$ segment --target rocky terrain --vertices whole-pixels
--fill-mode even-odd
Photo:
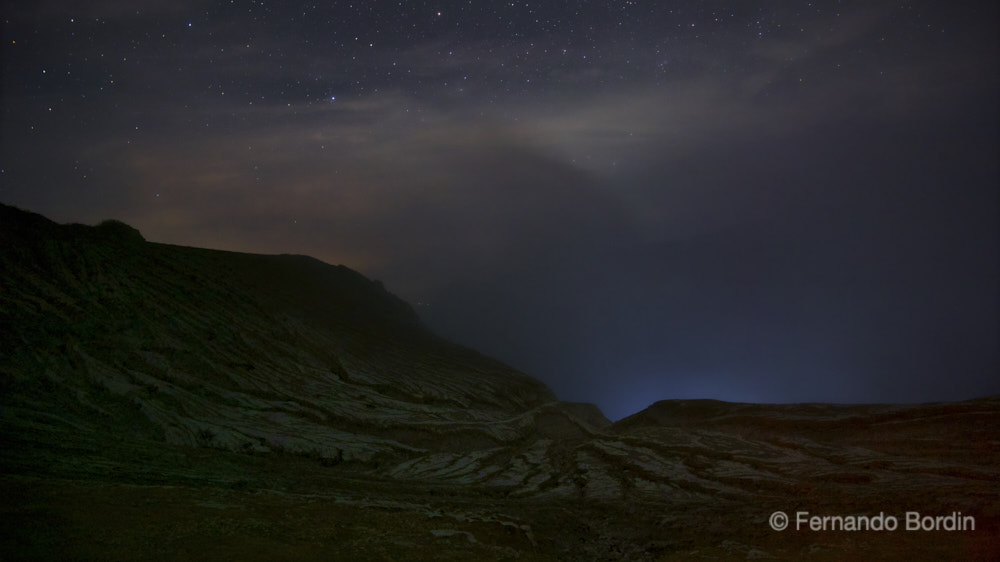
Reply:
[[[387,560],[998,559],[1000,545],[1000,398],[925,405],[753,405],[702,400],[664,401],[612,425],[593,405],[562,403],[543,384],[505,365],[428,333],[410,306],[354,271],[301,256],[240,254],[151,243],[126,224],[110,220],[95,227],[59,224],[4,205],[0,209],[0,491],[0,559],[298,560],[303,559]],[[973,516],[975,530],[864,531],[795,529],[795,512],[813,515],[893,515],[903,524],[905,514]],[[768,519],[779,509],[793,517],[791,528],[776,532]]]

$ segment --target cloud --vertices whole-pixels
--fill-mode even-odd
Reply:
[[[461,115],[428,111],[416,116],[401,109],[409,100],[388,94],[367,101],[330,104],[298,112],[272,107],[249,111],[243,130],[181,138],[175,135],[128,145],[119,137],[91,150],[89,159],[105,161],[114,174],[103,188],[118,194],[120,217],[141,229],[147,239],[243,251],[308,253],[330,262],[345,264],[379,276],[393,276],[396,288],[408,296],[439,289],[442,283],[490,278],[503,263],[537,264],[558,256],[579,256],[603,244],[599,238],[626,228],[618,200],[590,173],[525,142],[518,131],[490,122],[468,123]]]

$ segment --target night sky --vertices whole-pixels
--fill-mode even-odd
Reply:
[[[505,361],[545,382],[564,400],[595,402],[613,420],[665,398],[713,398],[737,401],[909,402],[966,399],[1000,392],[998,200],[1000,140],[997,3],[993,1],[692,1],[342,2],[62,1],[4,3],[0,200],[66,222],[127,221],[152,241],[261,253],[301,253],[357,269],[412,303],[434,331]]]

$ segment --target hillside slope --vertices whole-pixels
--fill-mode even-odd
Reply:
[[[135,229],[111,220],[94,227],[61,224],[5,206],[0,211],[0,333],[2,337],[2,425],[5,439],[33,438],[63,443],[74,433],[214,448],[263,454],[278,452],[310,454],[336,462],[397,463],[434,452],[492,449],[532,437],[540,430],[535,421],[540,415],[562,418],[566,432],[584,434],[608,422],[593,408],[586,423],[571,406],[558,404],[546,386],[496,361],[433,336],[423,328],[413,310],[378,284],[343,266],[331,266],[305,256],[263,256],[146,243]]]
[[[926,405],[735,404],[708,400],[665,400],[612,425],[593,405],[560,403],[543,384],[492,359],[432,335],[408,305],[356,272],[301,256],[264,256],[155,244],[126,224],[58,225],[38,215],[0,205],[0,497],[0,559],[205,559],[546,560],[831,559],[997,559],[1000,546],[1000,397]],[[824,514],[972,514],[976,530],[952,533],[776,532],[767,525],[770,512]]]

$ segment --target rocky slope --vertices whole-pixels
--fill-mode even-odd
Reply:
[[[0,213],[0,489],[6,498],[2,518],[0,559],[42,558],[257,559],[639,559],[945,556],[989,559],[996,551],[1000,527],[1000,399],[912,406],[758,405],[700,401],[665,401],[612,425],[593,405],[560,403],[544,385],[512,368],[427,333],[410,307],[355,271],[300,256],[261,256],[147,243],[132,227],[111,220],[96,227],[60,224],[4,205]],[[836,514],[966,513],[977,517],[976,531],[954,533],[776,533],[767,518],[775,510]]]
[[[375,283],[342,266],[334,267],[306,257],[249,255],[146,243],[138,232],[121,223],[107,222],[97,227],[61,226],[7,207],[3,210],[2,271],[4,426],[22,432],[100,432],[179,445],[202,445],[254,453],[309,452],[324,458],[363,462],[407,459],[423,453],[498,448],[531,437],[540,429],[535,418],[550,417],[563,423],[557,431],[584,434],[609,423],[592,408],[559,404],[546,386],[499,363],[426,333],[412,309]]]

